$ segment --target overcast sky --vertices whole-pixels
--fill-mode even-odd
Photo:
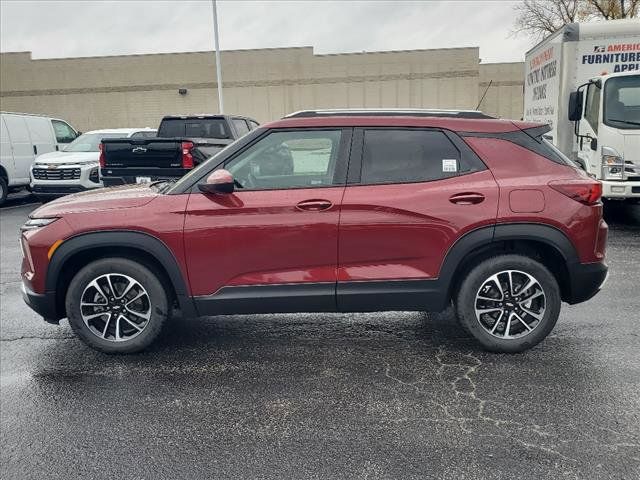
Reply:
[[[222,50],[273,47],[313,46],[316,53],[328,53],[479,46],[482,62],[522,61],[526,50],[532,46],[532,41],[524,37],[509,37],[514,22],[513,1],[340,1],[228,1],[218,1],[220,40]],[[28,1],[0,0],[0,51],[32,51],[34,58],[50,58],[213,50],[213,36],[211,1],[132,1]]]

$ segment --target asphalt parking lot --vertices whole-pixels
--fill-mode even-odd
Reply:
[[[449,313],[430,315],[420,313],[279,315],[212,317],[190,321],[176,319],[149,352],[130,356],[109,356],[95,352],[75,339],[65,321],[60,327],[46,324],[23,304],[20,294],[18,229],[34,206],[24,194],[0,210],[1,251],[0,372],[1,477],[6,479],[93,478],[153,479],[196,478],[526,478],[636,479],[640,471],[640,207],[608,209],[607,217],[611,227],[608,254],[611,275],[603,291],[589,303],[564,307],[555,330],[545,342],[527,353],[509,356],[485,353],[459,329]]]

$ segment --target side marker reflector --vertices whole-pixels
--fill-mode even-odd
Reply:
[[[59,239],[55,241],[48,251],[47,256],[49,260],[50,260],[53,255],[58,247],[62,244],[63,240],[61,239]]]

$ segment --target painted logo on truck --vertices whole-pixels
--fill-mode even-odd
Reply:
[[[553,125],[556,114],[555,110],[557,105],[559,66],[559,53],[561,46],[555,41],[543,50],[537,53],[527,62],[526,67],[525,107],[524,118],[538,122]]]
[[[602,66],[602,71],[597,73],[614,73],[640,70],[640,42],[623,42],[617,41],[613,43],[595,45],[591,48],[582,48],[578,58],[583,66]]]

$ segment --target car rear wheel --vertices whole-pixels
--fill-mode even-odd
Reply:
[[[534,346],[544,339],[552,330],[559,316],[561,301],[560,290],[555,278],[544,265],[528,257],[517,255],[502,255],[485,260],[472,269],[462,283],[456,299],[456,308],[459,321],[482,345],[485,349],[496,352],[514,353],[526,350]]]
[[[66,298],[66,309],[70,324],[75,333],[88,345],[106,353],[133,353],[143,350],[155,340],[160,332],[169,312],[169,300],[161,282],[155,274],[145,266],[126,258],[106,258],[91,263],[78,272],[70,283]]]

